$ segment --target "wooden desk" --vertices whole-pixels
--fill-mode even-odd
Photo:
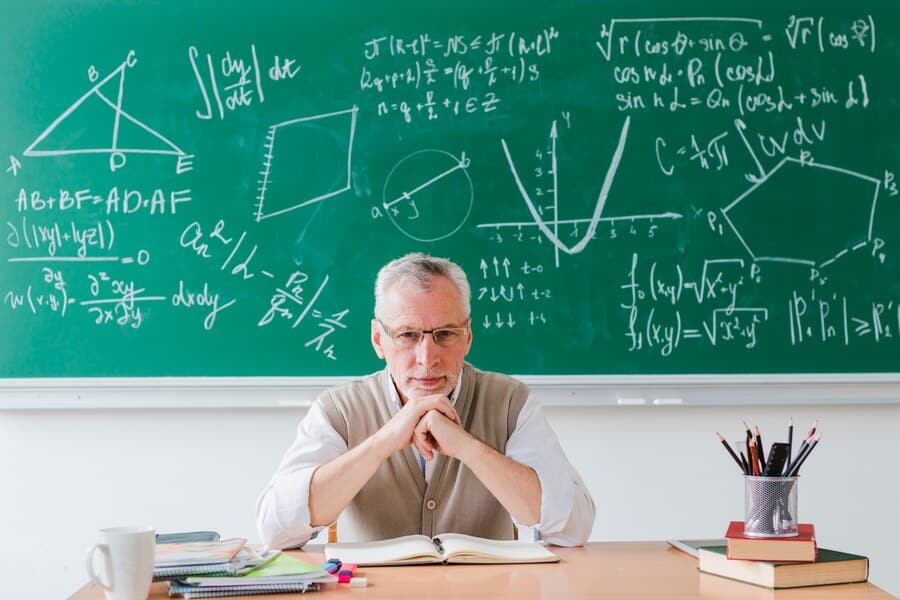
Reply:
[[[449,598],[470,600],[476,598],[545,598],[555,600],[569,598],[664,598],[669,599],[724,598],[742,600],[790,600],[797,599],[834,600],[889,599],[893,597],[874,585],[868,583],[774,591],[698,572],[696,559],[661,542],[611,542],[589,544],[582,548],[552,548],[563,560],[558,564],[506,565],[464,565],[364,568],[357,574],[368,577],[369,586],[364,589],[340,585],[338,590],[326,592],[328,598],[387,598],[394,599]],[[103,600],[102,589],[90,583],[72,596],[70,600]],[[315,599],[327,597],[317,593],[310,596],[291,594],[236,597],[247,600]],[[310,551],[291,553],[315,565],[324,562],[323,554]],[[150,600],[168,599],[166,584],[158,583],[151,590]]]

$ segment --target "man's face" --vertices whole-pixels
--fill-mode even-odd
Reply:
[[[464,312],[460,294],[453,282],[446,277],[438,276],[433,279],[430,289],[424,290],[413,284],[401,281],[390,287],[383,298],[381,320],[385,328],[395,336],[398,332],[423,331],[446,328],[465,328],[460,339],[448,345],[437,344],[431,334],[424,334],[418,344],[411,346],[391,337],[376,320],[372,321],[371,340],[377,355],[385,359],[404,404],[408,399],[435,394],[448,395],[455,388],[464,360],[471,346],[472,338],[471,328],[466,327],[468,316]]]

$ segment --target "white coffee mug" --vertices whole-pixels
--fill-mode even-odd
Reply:
[[[89,549],[86,556],[86,569],[91,580],[103,588],[107,600],[145,600],[149,593],[153,574],[155,539],[154,528],[137,526],[100,529],[101,542],[96,544]],[[99,549],[104,557],[105,580],[98,577],[93,566],[95,552]]]

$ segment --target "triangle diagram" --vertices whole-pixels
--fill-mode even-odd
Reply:
[[[24,156],[39,156],[94,153],[133,152],[180,155],[184,153],[171,142],[148,126],[121,109],[121,98],[124,87],[124,70],[127,64],[124,63],[89,90],[55,119],[24,152]]]

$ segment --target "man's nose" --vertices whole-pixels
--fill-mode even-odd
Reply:
[[[416,348],[416,357],[419,364],[429,367],[436,363],[439,355],[440,347],[435,343],[432,333],[425,333]]]

